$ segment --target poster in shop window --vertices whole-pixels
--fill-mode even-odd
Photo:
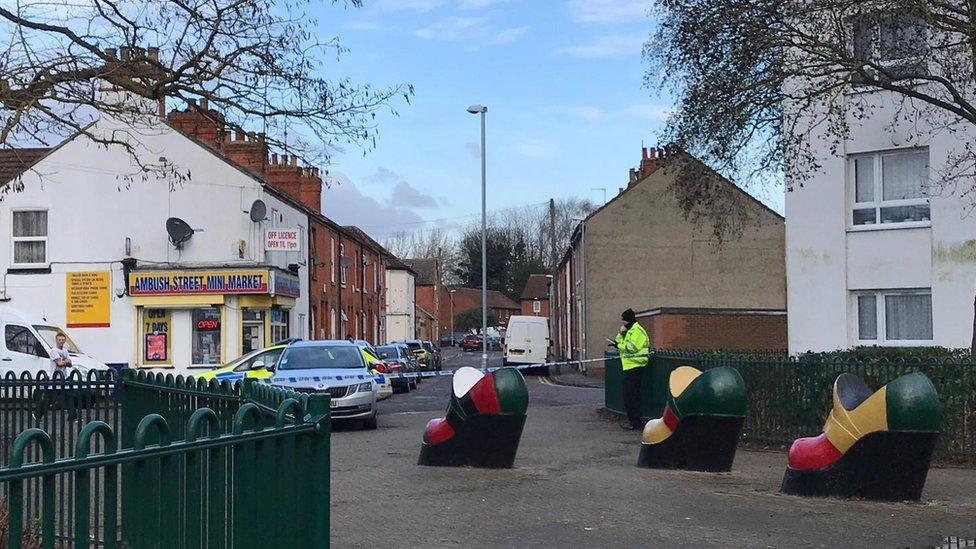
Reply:
[[[170,364],[170,339],[171,315],[167,309],[145,309],[144,314],[144,361],[147,365]]]
[[[66,323],[68,328],[98,328],[110,326],[110,295],[111,275],[109,271],[66,272]]]

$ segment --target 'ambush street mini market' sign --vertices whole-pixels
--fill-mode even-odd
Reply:
[[[134,273],[130,275],[129,293],[133,296],[154,295],[219,294],[269,294],[269,270],[248,270],[218,271],[163,271]]]

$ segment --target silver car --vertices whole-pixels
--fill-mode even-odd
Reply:
[[[320,340],[293,343],[286,348],[277,362],[271,384],[307,393],[328,393],[331,397],[331,419],[336,420],[360,420],[364,429],[375,429],[377,425],[377,385],[358,346],[347,340]]]

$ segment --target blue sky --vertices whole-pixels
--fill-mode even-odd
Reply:
[[[348,50],[332,68],[338,75],[377,85],[412,84],[417,92],[410,104],[396,104],[400,116],[380,115],[377,147],[367,152],[351,147],[336,156],[330,170],[334,183],[322,196],[325,213],[342,223],[357,223],[381,241],[392,232],[430,227],[435,219],[448,226],[478,219],[480,208],[479,126],[477,118],[464,110],[475,102],[488,105],[488,210],[542,203],[553,197],[579,196],[602,202],[603,192],[590,189],[606,186],[609,198],[626,183],[628,170],[639,162],[641,142],[652,147],[672,101],[643,87],[642,46],[652,26],[648,0],[365,0],[364,8],[324,8],[320,15],[322,36],[338,35]]]

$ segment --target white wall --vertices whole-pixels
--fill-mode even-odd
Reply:
[[[387,302],[386,319],[386,341],[393,341],[416,338],[415,278],[413,274],[408,271],[396,269],[386,269]]]
[[[232,267],[264,263],[263,224],[251,223],[247,212],[254,199],[261,198],[286,215],[288,226],[308,225],[301,210],[276,202],[264,192],[259,182],[159,121],[134,129],[105,117],[93,127],[92,132],[118,131],[133,143],[139,155],[155,163],[162,156],[172,165],[172,172],[190,176],[185,180],[154,174],[143,175],[123,147],[99,145],[82,136],[68,142],[23,175],[23,191],[8,194],[0,203],[0,271],[7,273],[0,285],[0,296],[10,301],[6,305],[39,313],[58,325],[65,326],[65,271],[111,270],[113,290],[120,290],[126,286],[119,261],[125,256],[125,237],[131,238],[131,255],[143,265],[170,264],[175,268],[224,265]],[[133,362],[136,335],[135,310],[128,297],[117,297],[113,291],[110,328],[70,328],[69,334],[86,352],[105,362]],[[12,209],[22,208],[48,208],[48,259],[51,263],[51,274],[17,274],[7,271],[12,259],[10,235]],[[197,231],[180,251],[168,242],[164,222],[171,216],[182,218]],[[307,325],[307,268],[300,268],[302,295],[293,314],[303,314]],[[273,264],[285,268],[296,260],[276,251],[267,257]],[[292,320],[294,335],[305,336],[308,328],[300,325],[296,316]],[[244,258],[238,257],[238,240],[247,242]],[[174,329],[180,329],[180,318],[174,315]]]
[[[843,141],[835,156],[830,153],[828,139],[816,132],[813,139],[821,153],[823,169],[799,186],[799,178],[792,178],[795,190],[786,194],[789,347],[792,353],[846,348],[857,344],[857,322],[850,295],[851,290],[922,288],[932,288],[934,344],[950,347],[969,347],[972,338],[974,288],[976,284],[976,219],[957,189],[943,188],[940,172],[955,145],[976,137],[972,127],[959,127],[961,134],[931,129],[926,116],[908,115],[908,121],[895,125],[895,103],[887,92],[871,92],[862,96],[874,105],[871,117],[862,124],[852,118],[853,130],[849,139]],[[931,226],[919,228],[893,228],[883,225],[849,228],[848,164],[845,155],[914,147],[929,147]]]

